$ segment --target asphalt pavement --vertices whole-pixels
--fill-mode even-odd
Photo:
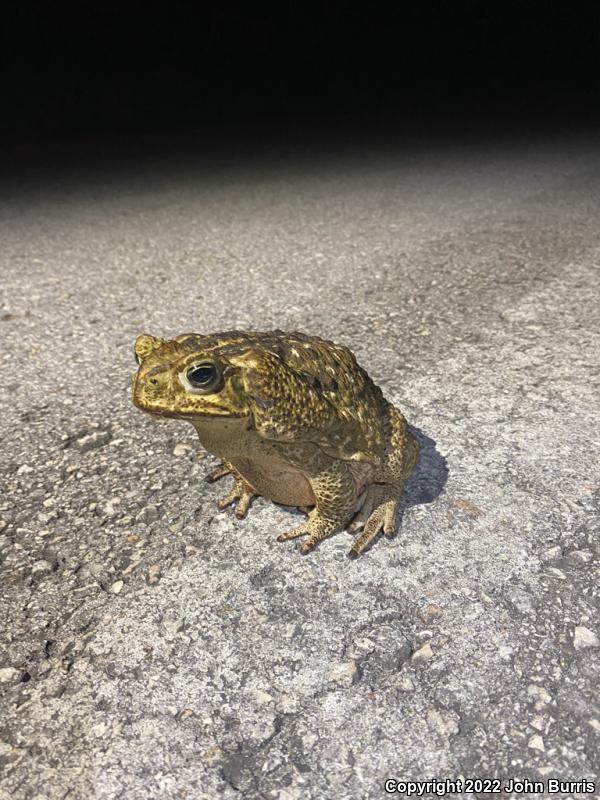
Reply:
[[[0,797],[15,800],[273,798],[277,800],[368,800],[385,797],[384,781],[489,779],[592,782],[553,796],[600,797],[599,602],[600,400],[600,149],[594,138],[564,137],[374,148],[254,157],[160,157],[26,173],[3,185],[0,212],[1,336],[0,497]],[[396,537],[380,540],[355,562],[345,558],[352,534],[338,532],[307,556],[275,537],[296,521],[295,511],[259,499],[243,522],[214,505],[227,486],[202,482],[215,463],[183,422],[156,423],[132,407],[133,340],[142,331],[162,336],[233,329],[302,330],[348,345],[391,401],[402,409],[422,443],[422,459],[408,486]],[[451,797],[472,797],[466,783]]]

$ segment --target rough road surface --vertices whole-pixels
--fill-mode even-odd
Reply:
[[[0,797],[15,800],[270,798],[281,800],[385,798],[384,780],[487,778],[600,782],[600,620],[598,611],[600,463],[599,378],[600,149],[585,139],[440,149],[417,148],[265,162],[142,161],[108,171],[31,175],[1,190],[1,416]],[[274,537],[291,524],[294,511],[258,500],[244,522],[214,507],[227,486],[201,481],[216,459],[202,451],[185,423],[156,423],[135,410],[129,398],[134,336],[143,331],[167,336],[235,328],[298,329],[345,343],[410,421],[423,443],[423,457],[407,492],[396,538],[380,540],[356,562],[345,558],[352,536],[339,532],[306,557]],[[564,797],[599,797],[578,787],[564,789]]]

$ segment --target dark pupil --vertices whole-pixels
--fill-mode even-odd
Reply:
[[[215,372],[215,367],[211,365],[201,365],[196,367],[193,367],[187,372],[187,376],[190,382],[197,385],[206,385],[214,378]]]

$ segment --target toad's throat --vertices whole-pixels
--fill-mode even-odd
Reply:
[[[238,456],[231,462],[236,469],[253,488],[259,494],[277,503],[293,506],[311,506],[315,504],[315,497],[310,484],[302,472],[283,462],[277,464],[272,461],[267,465],[263,466],[259,460],[250,459]]]
[[[277,503],[295,506],[309,506],[315,504],[315,497],[309,482],[300,468],[291,463],[273,442],[262,438],[248,425],[248,418],[191,419],[202,444],[206,449],[232,465],[239,474],[251,485],[255,492]]]

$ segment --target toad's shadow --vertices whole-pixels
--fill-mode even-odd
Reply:
[[[421,448],[417,465],[407,482],[403,496],[403,505],[406,509],[412,506],[430,503],[438,497],[447,481],[449,473],[446,458],[440,454],[437,449],[436,442],[416,427],[409,425],[409,430],[418,439]]]
[[[439,453],[435,441],[419,429],[409,424],[409,429],[419,442],[421,448],[417,465],[406,484],[398,512],[395,531],[395,536],[401,528],[403,515],[406,509],[414,506],[431,503],[440,495],[447,481],[449,472],[446,458]]]

